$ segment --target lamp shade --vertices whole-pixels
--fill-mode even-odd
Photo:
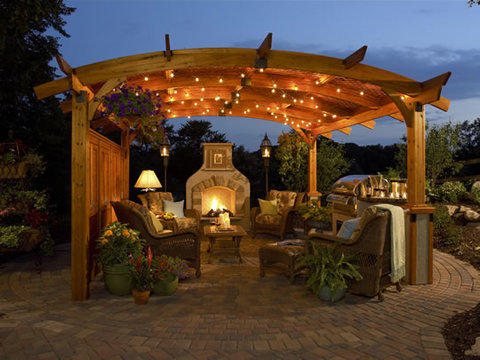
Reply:
[[[148,189],[161,188],[162,186],[155,173],[153,170],[143,170],[134,186],[136,188],[146,188]]]

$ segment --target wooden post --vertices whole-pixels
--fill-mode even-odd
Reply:
[[[409,205],[413,207],[425,205],[425,115],[424,106],[417,103],[412,110],[408,112],[409,117],[406,121],[407,127],[407,200]]]
[[[310,197],[318,195],[317,190],[317,141],[315,136],[311,143],[311,147],[309,151],[308,166],[308,194]]]
[[[433,279],[433,214],[435,209],[426,205],[425,188],[425,115],[424,106],[419,103],[415,104],[402,111],[407,127],[407,205],[409,209],[409,219],[408,224],[409,228],[407,249],[408,253],[407,273],[411,284],[419,284],[432,283]]]
[[[72,100],[72,114],[71,175],[71,290],[72,300],[77,301],[82,301],[87,299],[89,295],[88,282],[88,254],[89,232],[88,201],[88,185],[89,177],[87,171],[88,134],[89,130],[88,111],[88,100],[86,91],[74,92]]]
[[[122,131],[121,138],[121,159],[122,169],[121,173],[122,181],[122,190],[121,199],[129,199],[129,166],[130,144],[130,140],[129,133],[128,129]]]

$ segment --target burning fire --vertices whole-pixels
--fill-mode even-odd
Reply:
[[[220,204],[217,198],[215,196],[212,200],[211,208],[213,211],[222,210],[226,209],[226,207],[224,205]]]

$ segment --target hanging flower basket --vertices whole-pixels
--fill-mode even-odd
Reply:
[[[159,144],[163,137],[163,124],[166,118],[161,111],[162,106],[160,97],[150,91],[139,86],[128,86],[124,83],[110,95],[102,97],[103,112],[101,112],[102,116],[107,117],[117,124],[122,121],[125,122],[132,128],[138,129],[137,137],[141,142]]]

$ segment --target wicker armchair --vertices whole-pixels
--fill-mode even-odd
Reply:
[[[284,191],[270,190],[267,197],[267,200],[272,200],[277,199],[278,209],[279,215],[261,215],[259,207],[254,207],[251,212],[251,219],[253,235],[254,237],[259,233],[267,233],[279,236],[282,241],[286,234],[293,232],[293,219],[299,205],[303,202],[306,193],[299,193],[288,191]]]
[[[200,277],[201,273],[200,266],[201,262],[200,257],[200,238],[197,233],[184,231],[175,233],[170,230],[165,230],[162,232],[156,232],[153,226],[151,219],[147,213],[147,209],[139,204],[128,200],[124,200],[120,202],[115,201],[111,202],[119,222],[127,224],[132,228],[139,231],[141,238],[145,239],[155,255],[161,255],[163,254],[174,257],[179,257],[189,262],[191,267],[196,268],[196,276]]]
[[[184,209],[185,218],[176,218],[172,220],[166,220],[160,219],[164,228],[169,229],[176,233],[178,232],[187,231],[200,232],[200,222],[201,216],[200,212],[194,209]],[[149,192],[147,193],[138,195],[139,200],[141,201],[142,205],[152,211],[154,214],[159,215],[163,214],[163,200],[173,201],[172,193],[168,192]]]
[[[336,236],[319,233],[314,233],[309,236],[306,243],[307,251],[311,251],[312,244],[316,244],[326,246],[332,246],[337,245],[337,249],[347,254],[351,254],[354,258],[353,262],[358,268],[363,280],[352,282],[349,288],[350,292],[360,295],[371,297],[377,296],[380,301],[384,300],[382,292],[388,287],[393,285],[390,280],[391,264],[390,217],[389,212],[383,211],[373,206],[364,211],[357,227],[357,228],[350,239],[344,239]],[[401,291],[400,283],[396,283],[397,290]]]

